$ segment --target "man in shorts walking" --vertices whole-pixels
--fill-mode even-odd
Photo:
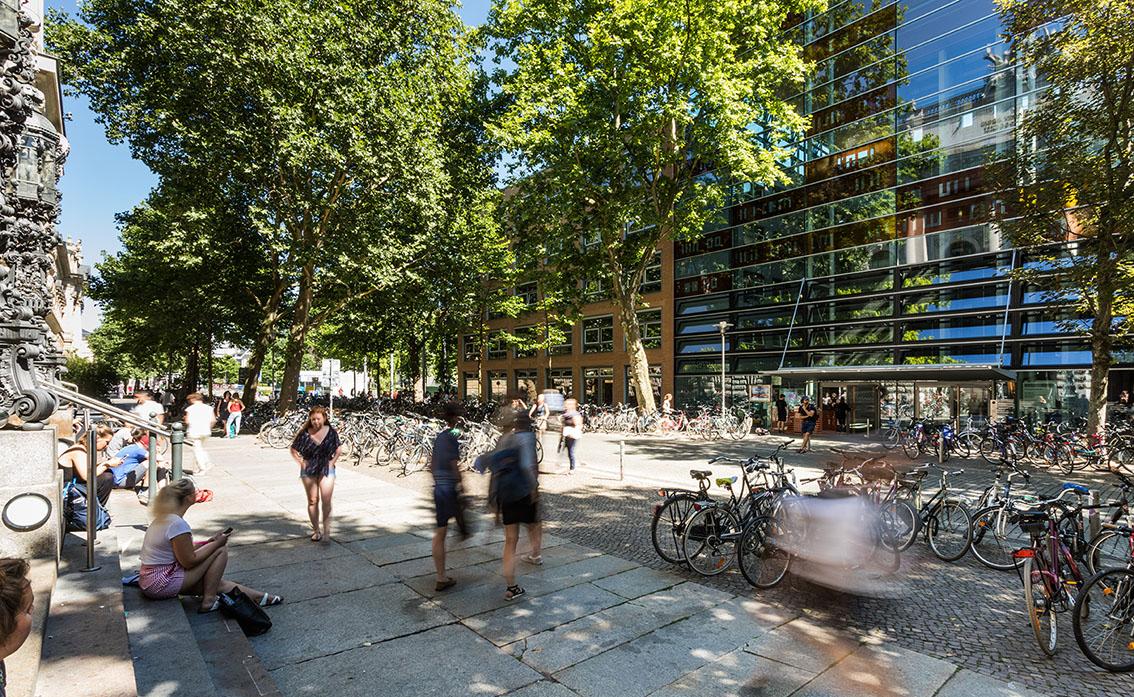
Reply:
[[[447,427],[438,434],[434,444],[430,468],[434,481],[434,500],[436,511],[436,523],[432,543],[432,553],[436,574],[435,591],[442,591],[452,587],[457,581],[447,575],[445,567],[446,555],[445,545],[449,520],[454,518],[463,536],[467,536],[468,532],[465,524],[460,493],[461,487],[459,440],[460,431],[457,426],[462,414],[461,406],[453,401],[444,405],[444,417]]]

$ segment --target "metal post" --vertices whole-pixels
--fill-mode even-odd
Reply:
[[[172,478],[175,480],[181,479],[183,475],[183,454],[184,436],[183,425],[180,423],[175,423],[171,425],[171,456]]]
[[[1098,508],[1090,508],[1088,515],[1088,526],[1090,538],[1094,538],[1100,532],[1100,518]],[[1091,490],[1089,494],[1089,506],[1097,506],[1100,502],[1100,496],[1098,490]]]
[[[95,546],[97,538],[97,522],[100,504],[97,495],[97,434],[91,423],[89,408],[87,414],[87,477],[86,482],[87,504],[86,537],[86,568],[82,570],[88,572],[99,570],[101,566],[95,565]]]
[[[624,448],[625,440],[620,438],[619,443],[619,461],[620,475],[619,480],[622,481],[624,480]]]
[[[148,440],[148,457],[147,461],[148,469],[148,476],[147,474],[149,499],[152,502],[156,496],[157,490],[157,472],[156,447],[158,435],[150,430]]]

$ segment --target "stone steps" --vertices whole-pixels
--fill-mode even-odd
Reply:
[[[64,542],[59,575],[51,602],[35,694],[39,697],[53,697],[64,694],[74,697],[115,697],[134,694],[135,682],[124,618],[117,538],[112,530],[99,533],[95,560],[98,571],[82,572],[86,565],[85,540],[81,535],[67,534]],[[36,604],[44,601],[37,595]]]

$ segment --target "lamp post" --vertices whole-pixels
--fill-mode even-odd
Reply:
[[[726,370],[726,331],[735,325],[723,320],[716,325],[720,333],[721,343],[721,394],[722,416],[726,410],[726,388],[725,384]]]

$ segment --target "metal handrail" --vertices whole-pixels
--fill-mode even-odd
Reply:
[[[168,438],[172,436],[172,429],[166,429],[146,420],[131,412],[124,410],[81,393],[56,384],[45,383],[38,386],[62,399],[73,403],[79,406],[96,410],[132,425],[146,430],[160,436]]]

